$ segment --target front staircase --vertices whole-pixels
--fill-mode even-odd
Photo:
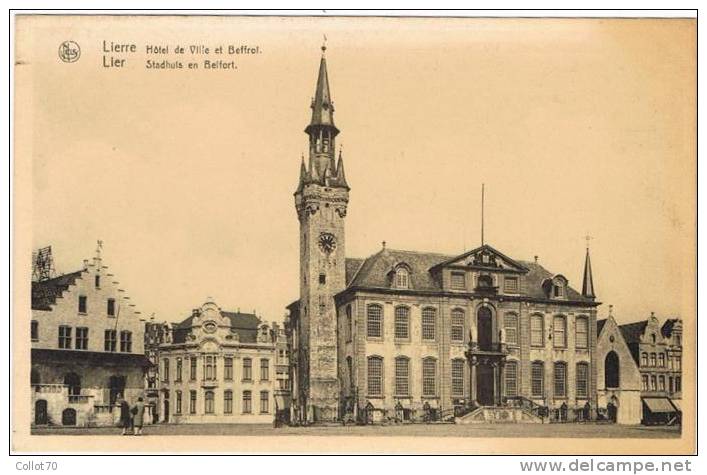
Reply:
[[[461,414],[454,419],[455,423],[460,424],[508,423],[543,423],[543,407],[526,398],[520,397],[508,399],[505,405],[497,406],[483,406],[477,407],[465,414]]]

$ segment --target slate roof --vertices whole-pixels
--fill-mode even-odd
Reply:
[[[55,304],[57,299],[71,286],[75,284],[76,279],[80,278],[83,271],[82,270],[50,279],[31,283],[31,309],[38,310],[51,311],[51,306]]]
[[[262,321],[254,314],[248,313],[221,311],[222,316],[230,320],[230,325],[233,332],[239,335],[239,342],[252,343],[257,342],[257,337],[258,327]],[[184,343],[193,326],[194,315],[191,315],[181,322],[173,326],[173,343]]]
[[[680,319],[674,318],[670,319],[667,319],[661,328],[661,332],[664,337],[670,337],[672,333],[674,327],[676,323],[680,321]]]
[[[607,321],[607,319],[600,319],[602,320],[597,320],[597,336],[599,336],[600,335],[603,328]]]
[[[388,273],[398,264],[404,263],[411,267],[410,280],[410,288],[414,290],[427,291],[441,291],[441,283],[436,280],[430,271],[431,267],[453,260],[457,257],[443,254],[390,249],[386,248],[365,259],[346,259],[346,275],[347,287],[382,288],[390,288]],[[515,261],[529,270],[525,275],[525,297],[540,299],[548,299],[546,294],[542,287],[543,281],[551,278],[555,275],[537,263],[525,261]],[[573,301],[590,302],[594,301],[584,297],[573,288],[567,287],[567,300]]]
[[[619,327],[625,340],[627,344],[639,343],[642,336],[648,323],[647,320],[637,322],[621,325]]]

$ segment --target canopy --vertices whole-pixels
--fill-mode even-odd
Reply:
[[[656,413],[672,413],[676,412],[675,406],[673,406],[668,398],[643,398],[643,401],[651,412]]]

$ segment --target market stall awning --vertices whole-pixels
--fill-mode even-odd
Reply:
[[[678,411],[682,411],[681,404],[681,400],[679,399],[670,399],[670,402],[676,407]]]
[[[673,406],[668,398],[641,398],[651,412],[656,413],[672,413],[676,412],[675,406]]]

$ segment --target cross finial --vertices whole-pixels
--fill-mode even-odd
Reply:
[[[382,241],[382,248],[385,249],[386,247],[386,241],[384,241],[386,240]]]
[[[321,48],[323,55],[326,50],[327,48],[326,44],[327,40],[327,38],[325,34],[324,33],[323,38],[323,42]]]
[[[613,316],[613,304],[610,304],[609,307],[609,315],[610,317]]]
[[[586,248],[589,249],[590,241],[591,240],[594,238],[588,234],[584,236],[584,238],[586,242]]]

